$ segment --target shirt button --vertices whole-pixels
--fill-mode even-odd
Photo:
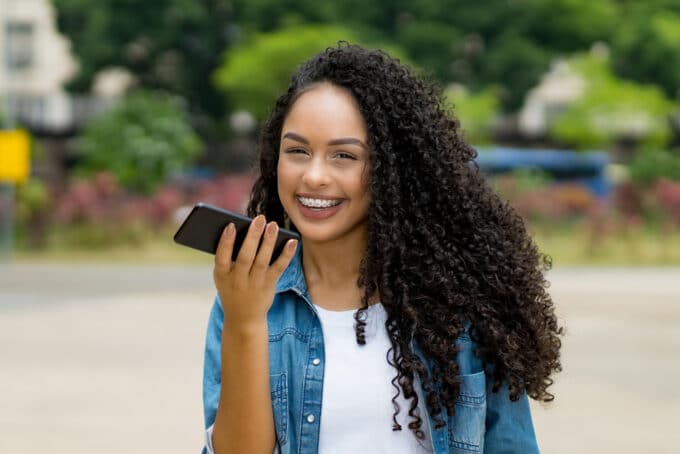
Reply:
[[[313,414],[309,414],[306,419],[307,419],[308,423],[313,423],[315,420],[315,418]]]
[[[320,360],[319,358],[315,358],[312,360],[312,364],[315,365],[319,365],[321,361]]]

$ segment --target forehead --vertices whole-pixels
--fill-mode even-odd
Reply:
[[[282,131],[282,135],[288,132],[295,132],[311,139],[315,137],[329,140],[340,137],[354,137],[365,141],[367,134],[364,118],[359,110],[358,104],[351,93],[347,89],[327,83],[323,83],[302,93],[292,106],[284,120]]]

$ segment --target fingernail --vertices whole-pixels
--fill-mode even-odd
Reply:
[[[229,223],[226,230],[226,233],[229,235],[233,234],[234,230],[235,232],[235,227],[233,223]]]
[[[295,249],[297,245],[297,240],[290,240],[287,245],[288,248],[291,249]]]
[[[265,222],[265,217],[262,215],[258,215],[255,220],[255,225],[257,228],[261,228],[264,226]]]
[[[267,234],[271,236],[275,236],[276,235],[278,230],[278,225],[274,222],[272,222],[268,224],[267,229]]]

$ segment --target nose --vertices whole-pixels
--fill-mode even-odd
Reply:
[[[316,156],[312,159],[311,159],[305,169],[302,179],[304,183],[310,187],[326,187],[330,182],[330,173],[326,163],[322,156]]]

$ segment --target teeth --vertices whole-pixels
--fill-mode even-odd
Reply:
[[[304,205],[308,207],[319,208],[326,208],[338,205],[342,201],[338,200],[315,199],[303,197],[298,197],[298,200]]]

